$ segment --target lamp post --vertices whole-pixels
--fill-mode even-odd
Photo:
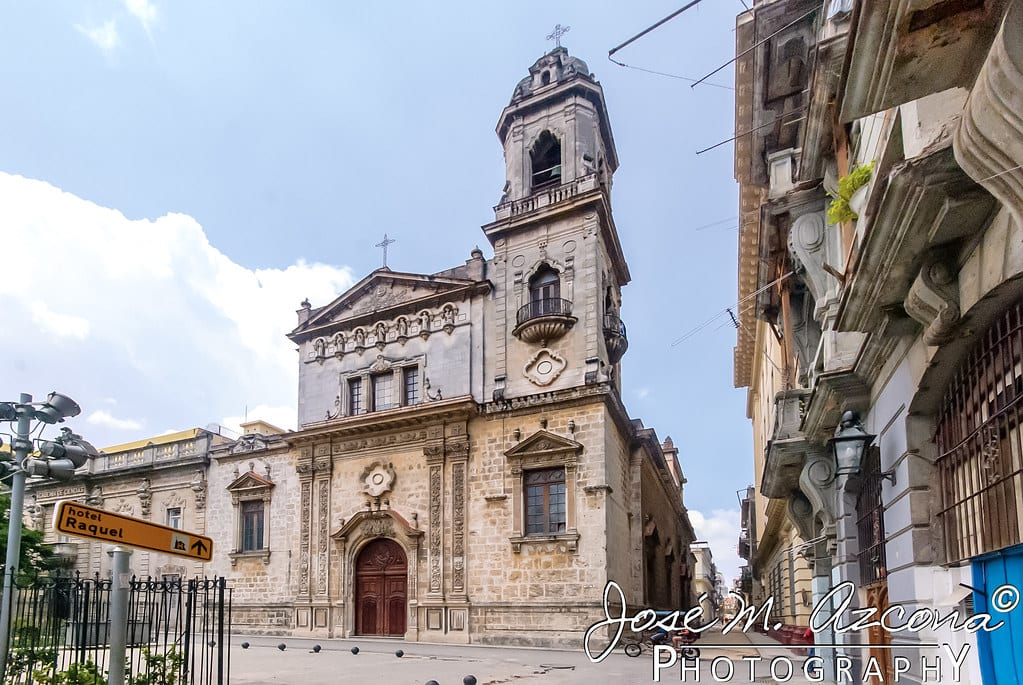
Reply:
[[[858,532],[856,523],[859,476],[862,470],[865,452],[876,436],[868,433],[864,430],[858,414],[853,411],[845,411],[833,437],[828,442],[835,464],[835,519],[837,539],[837,556],[834,568],[838,573],[840,582],[850,581],[857,587],[861,584],[858,558],[859,548]],[[859,635],[855,633],[844,633],[840,635],[836,632],[834,641],[844,643],[850,648],[847,654],[853,661],[852,674],[862,673],[861,657],[857,648],[859,644]],[[825,669],[827,675],[834,674],[834,664]],[[858,600],[854,596],[850,605],[858,609]],[[857,675],[852,682],[859,682]]]
[[[33,419],[49,425],[81,414],[80,406],[67,396],[54,392],[43,403],[33,403],[31,394],[22,393],[18,402],[0,402],[0,421],[17,422],[11,447],[14,457],[11,480],[11,502],[9,514],[6,558],[3,573],[3,591],[0,603],[0,675],[5,675],[8,660],[13,584],[18,568],[20,554],[25,482],[29,475],[50,477],[59,480],[69,480],[77,468],[83,466],[90,457],[98,454],[92,446],[66,428],[62,428],[62,436],[52,441],[40,441],[39,452],[44,458],[29,457],[33,447],[31,436]]]

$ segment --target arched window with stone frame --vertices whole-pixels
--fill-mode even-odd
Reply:
[[[539,136],[530,151],[531,173],[531,186],[533,190],[547,186],[560,184],[562,177],[562,153],[560,141],[550,131],[545,130]]]
[[[562,305],[561,290],[561,280],[558,272],[547,264],[542,264],[529,280],[529,292],[530,318],[551,314],[566,314]]]

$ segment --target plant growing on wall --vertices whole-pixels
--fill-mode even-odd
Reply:
[[[846,176],[841,178],[838,183],[837,193],[830,193],[833,199],[829,206],[827,213],[828,222],[834,224],[857,219],[858,215],[852,209],[849,202],[854,193],[868,183],[872,176],[872,172],[875,162],[871,161],[870,163],[856,167]]]

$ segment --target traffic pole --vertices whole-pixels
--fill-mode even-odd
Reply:
[[[109,685],[124,685],[127,632],[127,621],[130,580],[129,565],[131,550],[118,546],[113,549],[113,581],[111,589],[109,611],[109,655],[110,659],[108,676]]]
[[[12,478],[11,486],[6,557],[3,573],[3,591],[0,603],[0,678],[5,678],[9,651],[9,645],[13,598],[13,583],[19,567],[26,474],[21,468],[31,449],[32,444],[30,439],[32,415],[27,408],[32,401],[31,394],[21,393],[18,414],[16,434],[12,446],[17,468]]]

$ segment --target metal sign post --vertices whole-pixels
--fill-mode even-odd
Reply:
[[[130,578],[129,562],[132,551],[117,545],[112,551],[113,561],[113,582],[110,594],[109,619],[109,664],[108,679],[109,685],[124,685],[126,657],[128,607]]]

